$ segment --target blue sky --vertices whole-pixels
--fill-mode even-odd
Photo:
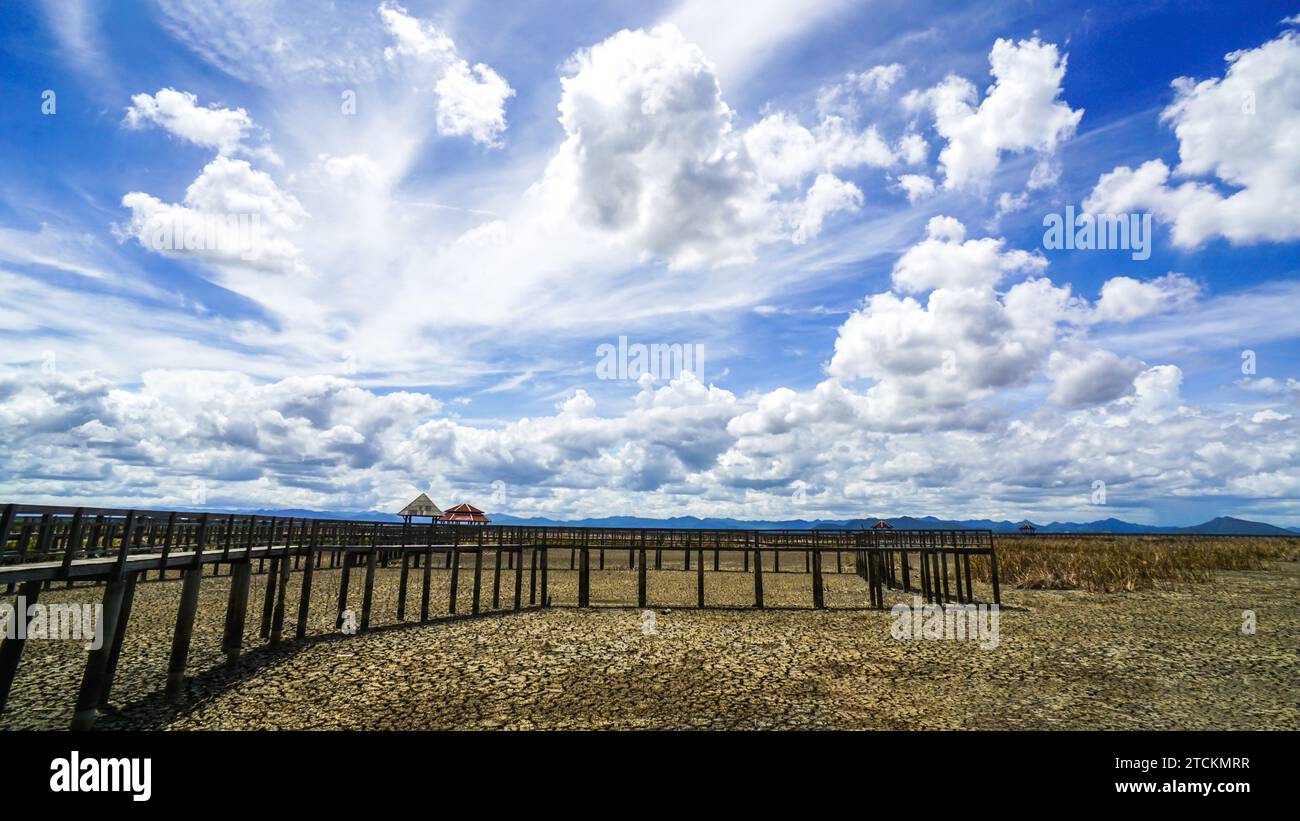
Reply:
[[[0,491],[8,499],[132,504],[388,509],[419,492],[523,515],[727,515],[754,518],[923,514],[1184,524],[1229,514],[1300,526],[1298,246],[1300,227],[1300,49],[1294,7],[1271,3],[1076,3],[760,2],[744,15],[702,0],[640,4],[337,2],[305,14],[298,4],[146,3],[6,3],[0,35],[0,219]],[[1043,219],[1067,209],[1150,219],[1150,253],[1045,248]],[[666,366],[641,379],[600,379],[598,346],[676,344],[704,352],[703,368]]]

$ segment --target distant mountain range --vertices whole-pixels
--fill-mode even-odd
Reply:
[[[1043,524],[1031,522],[981,519],[961,520],[906,516],[884,519],[896,529],[985,529],[1002,533],[1017,533],[1022,525],[1029,523],[1040,533],[1190,534],[1225,535],[1300,535],[1300,528],[1287,529],[1264,523],[1230,517],[1219,517],[1191,527],[1164,527],[1136,524],[1113,518],[1085,522],[1054,522]],[[729,518],[702,518],[691,516],[664,518],[625,516],[563,520],[518,517],[507,514],[489,513],[493,524],[532,526],[563,526],[643,528],[775,530],[840,529],[867,529],[880,520],[874,518],[839,520],[741,520]],[[397,515],[378,512],[327,512],[297,509],[260,509],[236,511],[263,516],[306,518],[332,518],[371,521],[401,521]]]

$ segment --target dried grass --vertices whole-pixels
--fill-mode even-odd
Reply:
[[[996,538],[996,545],[1001,585],[1026,589],[1079,589],[1096,592],[1108,592],[1165,589],[1184,583],[1212,581],[1217,571],[1262,569],[1268,561],[1300,561],[1300,539],[1275,538],[1217,537],[1171,535],[1098,537],[1063,537],[1045,536]],[[975,577],[988,581],[988,563],[980,561]]]

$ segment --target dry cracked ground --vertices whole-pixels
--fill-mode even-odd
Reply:
[[[160,697],[180,586],[176,580],[140,584],[111,699],[118,709],[101,717],[100,727],[123,729],[465,729],[480,728],[567,729],[937,728],[1046,729],[1300,728],[1300,564],[1278,563],[1263,571],[1222,573],[1215,582],[1156,592],[1097,594],[1068,591],[1005,591],[998,647],[983,650],[976,641],[910,641],[891,638],[892,614],[864,609],[807,610],[808,605],[810,581],[803,573],[765,574],[769,610],[682,610],[694,598],[696,575],[673,570],[650,574],[656,631],[646,635],[638,609],[557,607],[458,620],[445,619],[448,571],[433,572],[433,624],[396,626],[397,570],[381,568],[376,579],[373,631],[349,636],[333,630],[339,570],[317,573],[308,639],[269,650],[258,636],[264,576],[254,577],[244,655],[237,666],[224,665],[219,646],[229,584],[226,577],[204,577],[186,696],[175,705]],[[86,652],[72,641],[29,641],[0,729],[67,727]],[[706,575],[708,601],[739,606],[752,600],[752,576],[733,572]],[[627,601],[635,595],[636,573],[613,569],[593,574],[593,604]],[[836,609],[865,605],[866,588],[855,576],[827,576],[827,604]],[[574,601],[576,576],[559,568],[551,573],[551,593],[556,604]],[[42,602],[95,601],[94,588],[54,589],[42,595]],[[288,594],[286,636],[293,638],[300,577],[295,573]],[[419,615],[419,572],[413,573],[408,621]],[[359,611],[362,573],[354,571],[349,606]],[[460,610],[470,609],[469,568],[461,575]],[[501,604],[511,606],[513,573],[503,573]],[[1257,633],[1242,635],[1244,609],[1256,613]],[[484,606],[491,605],[491,568],[484,575]]]

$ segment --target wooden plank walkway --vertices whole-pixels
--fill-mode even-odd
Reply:
[[[972,558],[990,561],[994,603],[1000,603],[996,556],[990,531],[762,531],[486,526],[263,517],[243,514],[8,505],[0,507],[0,585],[32,604],[57,582],[68,586],[90,582],[102,587],[103,647],[89,651],[72,728],[89,728],[108,699],[138,582],[180,572],[181,584],[164,691],[174,699],[182,693],[205,570],[226,568],[229,582],[222,647],[229,664],[237,664],[243,649],[252,574],[263,573],[267,577],[257,634],[273,648],[283,641],[287,588],[295,575],[300,583],[296,640],[305,640],[317,569],[339,569],[336,629],[344,624],[354,570],[361,574],[362,598],[359,631],[371,630],[377,568],[400,562],[397,620],[405,621],[412,570],[419,570],[420,623],[430,622],[433,569],[446,570],[449,590],[446,612],[457,615],[463,571],[470,571],[470,616],[501,610],[502,572],[514,573],[510,610],[556,606],[591,607],[591,572],[619,570],[636,571],[636,597],[616,606],[650,607],[647,572],[694,572],[697,607],[706,608],[706,574],[743,573],[753,577],[753,609],[765,608],[765,573],[805,573],[811,578],[811,609],[826,609],[825,575],[850,573],[864,580],[872,607],[884,609],[886,588],[918,593],[930,602],[974,603]],[[16,635],[0,644],[0,712],[4,709],[26,642]],[[577,593],[572,602],[554,602],[550,576],[553,562],[566,563],[577,575]],[[491,558],[491,589],[485,590],[485,556]],[[527,606],[523,593],[527,568]]]

